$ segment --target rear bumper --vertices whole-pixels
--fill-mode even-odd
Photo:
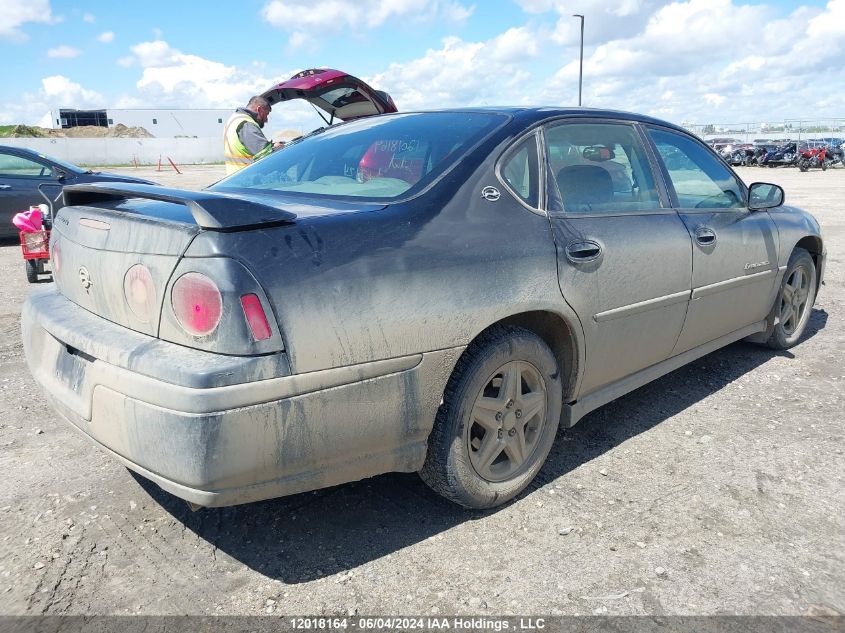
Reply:
[[[122,460],[126,465],[181,498],[203,506],[232,505],[315,489],[390,471],[418,471],[424,459],[427,440],[446,381],[461,349],[446,350],[292,376],[284,353],[258,357],[232,357],[189,349],[127,330],[84,311],[50,288],[32,293],[24,307],[21,324],[28,367],[57,411],[77,428]]]

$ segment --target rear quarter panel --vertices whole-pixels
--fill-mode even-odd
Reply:
[[[521,207],[496,179],[492,166],[506,143],[493,149],[481,147],[484,160],[465,160],[423,196],[376,211],[340,213],[299,219],[292,225],[240,233],[199,235],[190,251],[205,249],[239,257],[252,271],[267,292],[279,322],[294,374],[466,345],[482,330],[506,316],[529,310],[565,308],[557,283],[555,251],[548,218]],[[487,185],[498,186],[503,195],[496,203],[481,199],[480,190]]]

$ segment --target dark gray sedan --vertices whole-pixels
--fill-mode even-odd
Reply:
[[[760,182],[748,188],[710,148],[680,127],[642,116],[603,110],[513,108],[390,114],[342,124],[312,135],[199,193],[136,185],[69,186],[51,238],[56,284],[31,294],[22,315],[27,364],[59,413],[133,470],[200,507],[230,505],[310,490],[392,471],[419,472],[432,488],[465,507],[482,508],[499,505],[521,492],[542,467],[560,425],[571,426],[589,411],[694,359],[742,338],[784,349],[799,342],[822,278],[826,251],[814,217],[784,204],[782,188]]]
[[[19,230],[10,222],[16,213],[26,210],[31,206],[49,202],[56,210],[62,205],[62,188],[66,185],[95,182],[128,182],[154,184],[149,181],[124,175],[92,171],[44,154],[25,148],[6,146],[0,146],[0,237],[16,236]]]

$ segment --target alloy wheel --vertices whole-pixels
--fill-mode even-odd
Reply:
[[[790,274],[783,288],[781,298],[779,316],[784,332],[789,336],[793,334],[800,325],[807,310],[810,291],[809,287],[811,276],[808,270],[802,265],[798,265]]]
[[[487,381],[475,401],[471,413],[465,436],[471,464],[480,477],[492,482],[507,480],[531,465],[533,454],[538,445],[545,422],[547,396],[545,383],[540,372],[530,363],[523,361],[510,361],[494,372]]]

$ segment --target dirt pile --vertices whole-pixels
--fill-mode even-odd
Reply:
[[[112,127],[92,126],[81,126],[64,129],[52,129],[35,126],[23,125],[8,126],[2,136],[14,138],[31,138],[35,137],[72,138],[151,138],[155,137],[149,131],[142,127],[129,127],[120,123]]]
[[[95,138],[99,137],[118,138],[151,138],[154,136],[143,127],[130,127],[119,123],[113,127],[91,126],[81,126],[70,128],[63,130],[55,130],[55,132],[63,132],[62,136],[73,138]]]

